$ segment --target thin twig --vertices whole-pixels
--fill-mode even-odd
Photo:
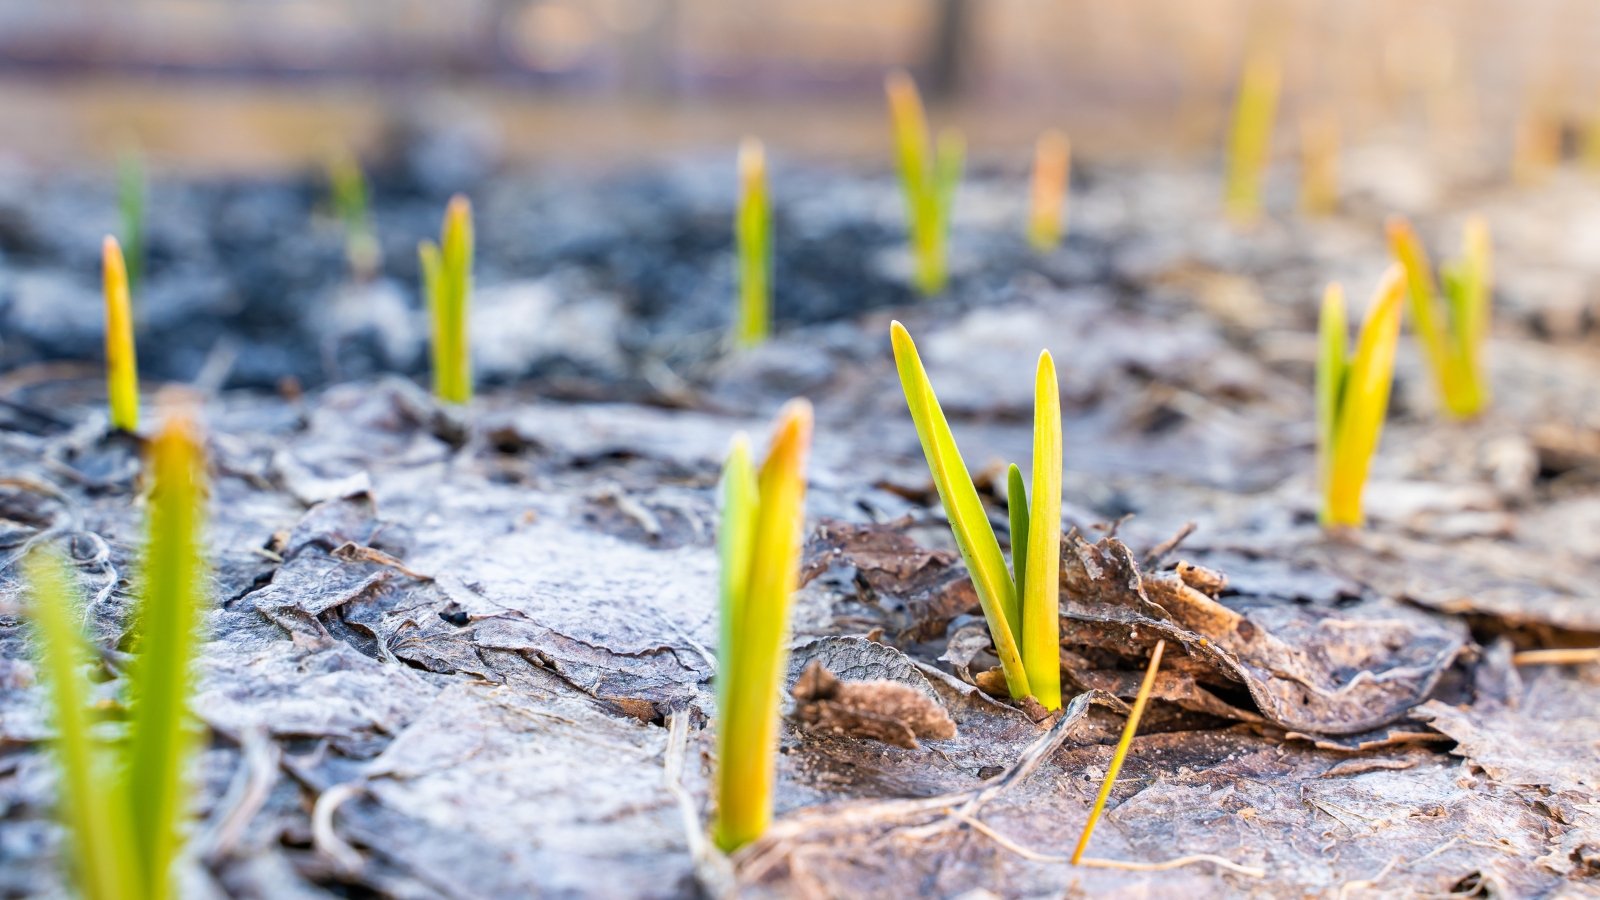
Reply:
[[[667,745],[664,755],[663,786],[676,799],[695,874],[707,893],[715,897],[732,897],[735,892],[735,879],[729,859],[710,845],[701,829],[699,812],[692,797],[681,781],[687,754],[687,742],[689,715],[686,710],[676,710],[667,716],[668,734]]]
[[[199,843],[204,849],[203,856],[209,864],[215,864],[227,856],[238,842],[245,829],[264,806],[278,777],[280,755],[277,746],[269,740],[262,729],[252,728],[240,734],[241,760],[239,769],[219,807],[223,812],[218,816]]]
[[[336,785],[322,792],[314,804],[312,818],[312,846],[320,853],[331,859],[338,870],[346,874],[359,873],[365,861],[358,851],[338,835],[334,827],[334,814],[345,801],[365,791],[365,786],[359,783],[349,782]]]
[[[1523,651],[1513,654],[1512,661],[1514,665],[1522,666],[1529,665],[1572,665],[1593,662],[1600,662],[1600,647],[1594,648],[1566,648]]]
[[[1086,867],[1118,869],[1136,871],[1162,871],[1198,863],[1210,863],[1226,870],[1256,878],[1263,878],[1267,874],[1263,868],[1242,865],[1212,854],[1192,854],[1182,857],[1155,863],[1147,863],[1095,858],[1082,858],[1075,864]],[[1024,847],[985,823],[974,818],[958,815],[965,823],[1006,849],[1031,861],[1053,864],[1074,864],[1071,857],[1046,854]]]
[[[1184,524],[1173,536],[1157,545],[1148,552],[1144,560],[1144,566],[1147,570],[1156,568],[1163,559],[1175,550],[1195,531],[1197,526],[1193,520]]]
[[[1138,724],[1151,693],[1164,650],[1165,641],[1159,639],[1152,652],[1151,659],[1129,715],[1127,722],[1112,757],[1102,785],[1072,856],[1072,861],[1075,865],[1080,861],[1101,815],[1105,804],[1136,732]]]

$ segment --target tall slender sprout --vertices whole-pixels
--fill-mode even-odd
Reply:
[[[752,347],[770,337],[772,310],[771,283],[773,258],[772,247],[772,216],[769,196],[765,155],[762,143],[754,138],[746,138],[740,145],[738,161],[740,191],[735,226],[738,259],[739,305],[734,340],[739,347]]]
[[[1325,216],[1333,213],[1338,207],[1339,178],[1338,171],[1340,135],[1338,119],[1328,110],[1304,115],[1300,121],[1301,176],[1300,205],[1303,212],[1312,216]]]
[[[128,271],[116,237],[108,236],[103,240],[102,257],[103,280],[106,311],[105,350],[110,421],[112,428],[131,433],[137,431],[139,416],[138,378]]]
[[[1318,449],[1318,477],[1322,501],[1320,520],[1328,528],[1358,528],[1364,521],[1362,498],[1372,457],[1377,447],[1387,409],[1405,295],[1405,278],[1399,266],[1391,266],[1381,281],[1361,327],[1353,355],[1346,356],[1347,321],[1343,291],[1338,284],[1331,284],[1325,293],[1321,311],[1316,386]]]
[[[1250,223],[1258,218],[1261,211],[1264,174],[1270,158],[1270,147],[1281,83],[1280,63],[1273,53],[1257,50],[1246,61],[1240,80],[1229,138],[1225,195],[1225,209],[1229,216],[1239,223]]]
[[[1068,200],[1070,161],[1070,142],[1062,132],[1052,129],[1041,134],[1036,143],[1030,194],[1030,209],[1027,233],[1031,244],[1042,253],[1059,245],[1065,228],[1065,211]]]
[[[1080,863],[1126,756],[1151,693],[1164,651],[1165,640],[1158,640],[1130,711],[1129,716],[1111,760],[1101,787],[1071,858],[1071,862],[1074,866]]]
[[[147,189],[147,180],[142,156],[135,148],[129,147],[120,154],[118,165],[118,200],[121,223],[121,241],[126,250],[128,281],[135,290],[141,284],[146,256],[144,234],[145,200]]]
[[[425,240],[419,244],[419,258],[424,292],[432,324],[432,351],[434,391],[438,398],[448,403],[465,404],[471,400],[473,388],[468,327],[468,310],[474,249],[474,236],[470,200],[459,194],[451,198],[444,217],[439,244]]]
[[[1008,502],[1011,507],[1013,558],[1010,570],[909,333],[899,322],[891,323],[891,337],[899,377],[932,477],[983,609],[1010,694],[1015,699],[1031,697],[1048,710],[1060,709],[1059,628],[1059,565],[1062,450],[1058,383],[1052,356],[1042,351],[1036,368],[1032,500],[1024,494],[1019,468],[1008,479]]]
[[[327,162],[327,176],[332,206],[344,229],[346,258],[353,276],[360,280],[371,279],[380,265],[381,249],[374,234],[369,210],[368,189],[364,174],[356,157],[347,150],[341,150],[330,156]]]
[[[1488,226],[1481,217],[1471,217],[1464,226],[1461,258],[1445,265],[1441,272],[1446,302],[1442,317],[1439,310],[1438,293],[1427,255],[1410,222],[1396,215],[1388,220],[1387,231],[1393,253],[1404,269],[1413,322],[1445,409],[1454,418],[1469,418],[1481,412],[1489,402],[1490,392],[1484,365],[1483,345],[1487,336],[1492,288],[1491,247]]]
[[[906,204],[908,225],[914,260],[914,283],[923,295],[935,295],[944,289],[948,276],[946,255],[950,222],[965,155],[965,143],[961,133],[952,129],[941,129],[936,142],[931,139],[923,104],[914,82],[905,71],[895,70],[888,75],[885,82],[898,169]]]
[[[36,552],[29,561],[30,615],[38,631],[40,669],[48,677],[58,733],[54,748],[62,786],[62,815],[70,831],[77,886],[89,900],[164,900],[175,895],[171,867],[181,847],[181,823],[186,814],[186,773],[194,723],[187,709],[204,572],[199,540],[202,516],[204,461],[198,427],[187,408],[177,408],[151,443],[152,492],[149,507],[147,540],[135,631],[136,655],[127,672],[129,738],[120,746],[95,743],[84,671],[89,657],[61,560],[47,551]]]
[[[721,629],[717,682],[718,710],[717,804],[712,838],[721,849],[729,853],[762,835],[771,821],[781,681],[785,669],[787,620],[790,598],[797,586],[802,534],[805,483],[804,474],[812,430],[812,410],[805,400],[794,400],[779,413],[767,456],[758,469],[752,463],[748,438],[737,436],[725,466],[721,486],[722,520],[719,533]]]

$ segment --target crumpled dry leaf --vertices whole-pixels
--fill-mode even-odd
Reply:
[[[918,749],[918,738],[945,740],[956,736],[956,726],[940,705],[910,686],[892,680],[843,681],[833,675],[819,659],[811,659],[791,690],[796,702],[794,718],[806,728],[819,732],[872,739],[907,749]]]

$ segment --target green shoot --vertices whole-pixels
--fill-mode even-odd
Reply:
[[[731,852],[764,834],[771,820],[779,712],[779,694],[786,661],[785,637],[790,599],[797,585],[802,533],[805,483],[804,472],[812,431],[812,411],[806,400],[794,400],[780,412],[767,456],[758,469],[752,464],[748,439],[737,436],[724,469],[721,489],[722,521],[719,536],[721,572],[721,643],[719,647],[717,801],[713,838],[723,852]]]
[[[1020,469],[1008,481],[1014,567],[1009,571],[988,517],[910,335],[899,322],[893,322],[891,334],[897,370],[928,466],[959,548],[974,583],[1011,697],[1020,699],[1031,696],[1049,711],[1060,708],[1058,630],[1061,458],[1059,391],[1053,361],[1048,352],[1041,353],[1036,374],[1034,466],[1031,505],[1022,491]]]
[[[1108,799],[1110,792],[1119,773],[1151,693],[1163,654],[1165,641],[1158,639],[1123,731],[1114,752],[1101,787],[1071,858],[1072,865],[1079,864]]]
[[[121,222],[121,242],[126,248],[128,280],[131,286],[136,289],[141,282],[145,260],[144,217],[147,182],[142,156],[134,149],[128,148],[120,155],[118,167],[118,199]]]
[[[1487,333],[1492,279],[1488,225],[1479,217],[1470,218],[1464,229],[1462,259],[1446,265],[1442,271],[1446,301],[1443,322],[1438,307],[1437,291],[1426,252],[1409,222],[1397,215],[1388,221],[1387,230],[1393,253],[1405,271],[1412,318],[1445,410],[1455,418],[1470,418],[1485,409],[1490,397],[1481,349]]]
[[[419,259],[424,292],[432,324],[432,357],[435,396],[447,403],[464,404],[472,400],[472,381],[468,319],[474,239],[470,200],[457,194],[450,200],[443,222],[439,245],[426,240],[419,244]]]
[[[374,233],[368,207],[368,191],[365,177],[357,159],[346,150],[329,157],[327,165],[327,175],[332,205],[345,231],[345,248],[347,260],[353,275],[360,280],[370,279],[376,273],[380,263],[381,250]]]
[[[1040,135],[1036,143],[1030,194],[1030,209],[1027,232],[1030,243],[1040,252],[1046,252],[1058,246],[1064,233],[1065,209],[1067,203],[1070,165],[1070,142],[1060,131],[1052,129]]]
[[[107,236],[103,242],[103,277],[106,312],[105,351],[111,428],[131,433],[137,431],[139,416],[138,380],[128,272],[122,251],[115,237]]]
[[[63,792],[63,815],[72,835],[78,885],[89,900],[164,900],[175,893],[170,870],[181,846],[180,825],[186,814],[185,774],[191,743],[188,703],[204,572],[199,543],[204,470],[203,454],[197,426],[187,409],[172,413],[151,445],[152,491],[136,632],[137,653],[128,670],[128,741],[119,748],[94,745],[83,671],[89,656],[73,615],[75,607],[60,561],[36,553],[27,569],[33,593],[31,612],[40,636],[40,667],[49,679],[58,728],[56,751]]]
[[[935,151],[921,99],[914,82],[906,72],[895,70],[888,75],[885,82],[899,174],[905,199],[915,270],[914,282],[923,295],[935,295],[943,290],[947,280],[946,248],[956,189],[959,183],[965,155],[965,143],[960,133],[953,130],[940,130]]]
[[[1405,295],[1405,278],[1399,266],[1391,266],[1381,281],[1361,327],[1353,356],[1345,356],[1346,320],[1343,292],[1337,284],[1330,285],[1324,297],[1321,314],[1316,388],[1318,429],[1318,479],[1322,497],[1321,522],[1326,528],[1358,527],[1364,522],[1362,497],[1372,457],[1378,445],[1389,397]]]
[[[1337,210],[1339,185],[1338,172],[1340,136],[1338,119],[1327,111],[1304,115],[1300,122],[1301,175],[1300,206],[1304,213],[1311,216],[1325,216]]]
[[[740,146],[738,161],[740,189],[735,228],[738,256],[739,310],[734,340],[739,347],[751,347],[765,341],[771,333],[772,221],[764,149],[760,141],[748,137]]]
[[[1025,596],[1027,556],[1028,551],[1030,515],[1025,484],[1020,468],[1013,462],[1008,468],[1007,489],[1007,504],[1012,552],[1012,571],[1015,590],[1018,597]]]
[[[1225,209],[1230,218],[1241,224],[1251,223],[1260,216],[1264,174],[1270,158],[1270,146],[1281,82],[1280,62],[1272,54],[1258,51],[1247,59],[1240,81],[1229,139],[1225,196]]]

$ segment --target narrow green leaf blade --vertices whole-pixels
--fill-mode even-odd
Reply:
[[[1058,378],[1051,354],[1045,350],[1040,356],[1036,371],[1032,490],[1027,556],[1034,576],[1027,579],[1022,600],[1022,651],[1032,695],[1045,709],[1053,711],[1061,708],[1059,590],[1063,448]]]
[[[1362,497],[1372,457],[1378,445],[1389,399],[1405,295],[1405,276],[1397,266],[1392,266],[1382,280],[1362,326],[1343,390],[1337,435],[1332,460],[1325,523],[1337,526],[1358,526],[1363,522]]]
[[[1026,573],[1028,548],[1029,510],[1024,480],[1020,468],[1014,463],[1008,467],[1007,490],[1007,499],[1012,555],[1012,568],[1014,587],[1018,597],[1025,596]]]
[[[764,149],[759,141],[748,139],[741,145],[739,157],[740,193],[735,225],[738,260],[740,303],[735,338],[738,346],[753,346],[767,339],[771,329],[771,280],[772,264],[771,235],[772,224]]]

